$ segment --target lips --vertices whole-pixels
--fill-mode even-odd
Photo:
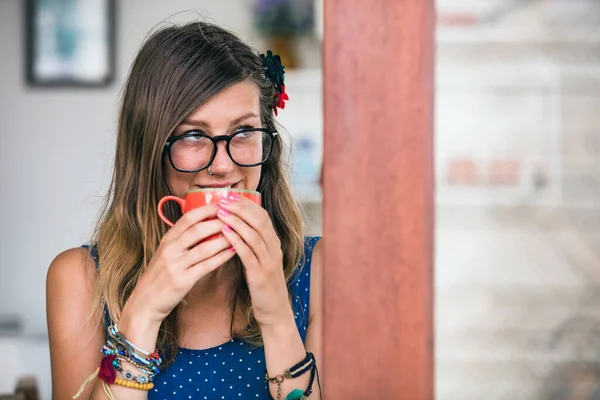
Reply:
[[[230,183],[232,182],[223,182],[219,183],[215,182],[216,183],[212,183],[204,185],[197,185],[198,187],[203,189],[214,188],[238,188],[240,182]]]

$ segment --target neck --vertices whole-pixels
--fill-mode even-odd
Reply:
[[[217,303],[222,303],[228,299],[232,292],[234,283],[238,277],[237,266],[235,261],[231,260],[203,277],[195,284],[188,294],[186,300],[190,305],[199,304],[207,305]]]
[[[197,348],[207,348],[223,342],[230,337],[230,331],[232,304],[232,295],[239,272],[235,261],[226,263],[198,281],[185,298],[185,306],[181,309],[180,320],[181,327],[180,340],[182,347]],[[243,327],[246,323],[243,313],[235,318],[235,326]],[[239,308],[235,314],[240,314]]]

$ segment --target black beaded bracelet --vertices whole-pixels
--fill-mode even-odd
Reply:
[[[281,383],[286,379],[292,379],[300,376],[311,370],[311,375],[309,385],[307,389],[303,394],[303,396],[309,396],[312,392],[312,385],[314,380],[316,368],[316,362],[313,354],[307,352],[306,357],[301,361],[292,367],[286,370],[283,374],[272,377],[268,377],[268,372],[265,373],[265,378],[268,382],[277,384],[277,400],[281,400]]]

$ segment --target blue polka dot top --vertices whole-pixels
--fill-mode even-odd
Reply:
[[[265,379],[266,364],[263,347],[256,348],[238,339],[234,339],[215,347],[199,350],[180,348],[177,356],[174,361],[154,379],[155,386],[148,394],[148,400],[212,399],[271,399]],[[291,294],[296,323],[303,342],[306,338],[309,308],[311,261],[313,249],[320,237],[306,237],[305,242],[305,258],[288,284]],[[92,254],[97,263],[97,256],[92,248]]]

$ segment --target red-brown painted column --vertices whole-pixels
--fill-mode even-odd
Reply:
[[[325,301],[324,346],[324,400],[418,399],[434,399],[433,299],[433,221],[434,174],[433,165],[434,49],[434,0],[325,0],[324,67],[325,130],[324,141],[324,297]]]

